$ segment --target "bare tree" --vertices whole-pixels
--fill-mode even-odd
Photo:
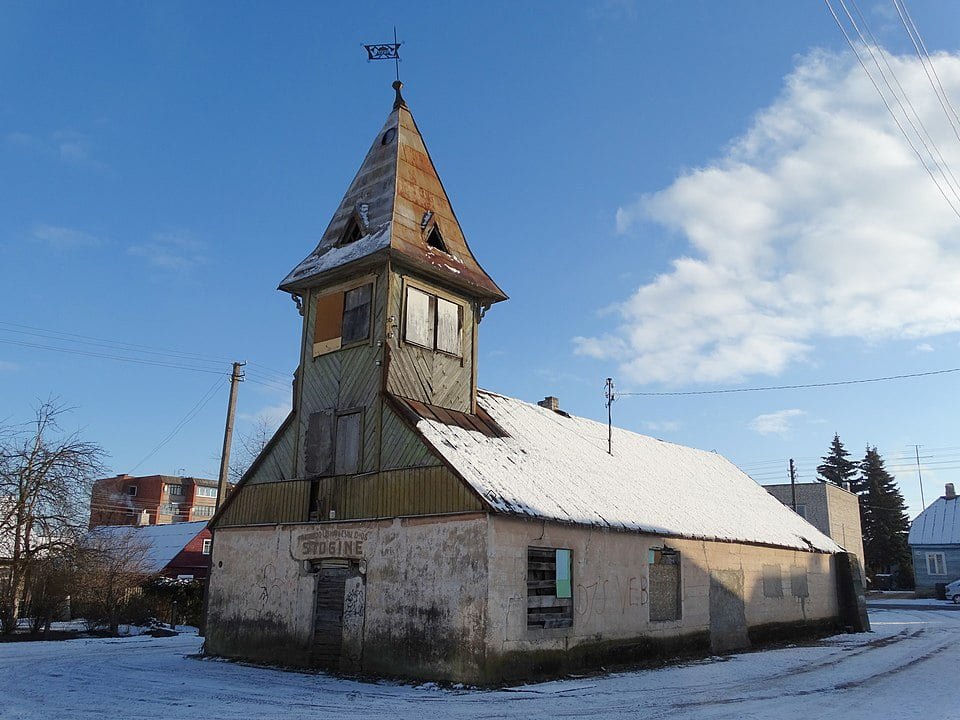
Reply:
[[[150,545],[142,539],[139,529],[134,527],[99,527],[90,531],[78,545],[76,571],[77,575],[76,590],[78,605],[90,620],[107,625],[112,635],[118,636],[119,626],[131,597],[139,591],[139,587],[155,572],[149,557]]]
[[[239,481],[257,458],[274,435],[274,427],[261,415],[251,429],[237,438],[237,445],[234,449],[230,465],[229,473],[230,481],[235,484]]]
[[[99,445],[81,440],[77,432],[64,433],[58,421],[69,410],[57,401],[49,400],[36,407],[34,419],[25,425],[0,427],[0,545],[6,545],[8,569],[0,578],[0,631],[8,633],[14,630],[32,565],[39,559],[72,547],[85,525],[90,489],[95,478],[104,473],[103,460],[106,454]]]

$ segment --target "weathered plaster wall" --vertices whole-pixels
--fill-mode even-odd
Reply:
[[[520,673],[525,662],[546,672],[564,667],[564,654],[588,664],[594,659],[607,657],[627,659],[694,646],[724,650],[748,642],[743,620],[762,634],[762,628],[781,629],[790,624],[815,625],[837,617],[836,579],[831,556],[747,545],[671,539],[491,516],[489,545],[491,549],[487,668],[490,679]],[[568,548],[573,551],[574,624],[571,628],[527,629],[526,550],[528,546]],[[649,619],[650,590],[648,571],[648,549],[665,545],[681,552],[681,619],[651,623]],[[768,575],[765,594],[764,572]],[[525,661],[521,655],[532,653]]]
[[[295,665],[310,665],[317,576],[308,569],[324,558],[350,558],[360,566],[364,584],[362,620],[351,614],[343,652],[353,656],[343,668],[370,673],[451,679],[476,676],[483,656],[487,577],[486,516],[469,515],[375,521],[303,524],[258,528],[225,528],[216,532],[209,594],[206,648],[210,654]],[[357,663],[357,628],[362,628],[362,649]]]

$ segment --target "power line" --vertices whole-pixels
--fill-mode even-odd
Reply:
[[[803,384],[741,388],[719,389],[695,391],[660,392],[629,392],[617,393],[617,397],[624,396],[682,396],[728,394],[737,393],[820,388],[881,382],[905,379],[940,375],[960,372],[960,368],[953,368],[943,370],[895,375],[875,378]]]
[[[156,446],[134,466],[130,469],[128,474],[131,474],[176,436],[179,431],[194,418],[215,395],[218,388],[223,381],[222,379],[218,378],[197,403],[174,427],[162,441]]]

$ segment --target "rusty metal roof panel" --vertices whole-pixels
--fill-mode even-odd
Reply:
[[[329,272],[381,251],[440,280],[465,290],[480,300],[491,303],[506,299],[506,295],[486,273],[473,256],[419,131],[406,105],[400,102],[387,118],[316,248],[286,276],[279,286],[282,290],[293,291],[315,283]],[[436,224],[447,252],[428,245],[426,232]],[[361,237],[355,241],[344,243],[344,234],[353,218],[360,224]]]

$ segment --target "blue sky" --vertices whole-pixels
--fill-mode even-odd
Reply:
[[[65,424],[106,447],[113,472],[216,474],[231,360],[248,360],[247,381],[240,389],[238,433],[248,432],[258,416],[276,423],[287,405],[300,328],[295,306],[275,285],[316,243],[391,106],[392,64],[366,62],[361,43],[388,40],[398,26],[406,95],[476,256],[512,298],[491,310],[481,327],[480,378],[484,387],[532,401],[553,393],[569,412],[602,419],[604,377],[613,376],[622,392],[684,391],[827,382],[933,371],[959,366],[960,222],[903,139],[823,3],[690,2],[638,3],[623,1],[592,3],[349,3],[7,2],[0,5],[0,365],[0,419],[21,423],[40,399],[52,396],[75,408]],[[960,449],[951,399],[960,388],[960,373],[813,390],[670,397],[623,396],[613,407],[618,426],[723,453],[764,481],[784,480],[789,456],[807,481],[836,431],[856,457],[869,442],[889,459],[914,514],[921,508],[916,473],[902,459],[920,443],[927,503],[958,477]],[[960,139],[946,119],[891,3],[860,7],[947,166],[960,160]],[[910,8],[949,96],[960,104],[960,5],[911,1]],[[177,352],[169,356],[120,350],[116,342]],[[195,368],[122,362],[92,353]]]

